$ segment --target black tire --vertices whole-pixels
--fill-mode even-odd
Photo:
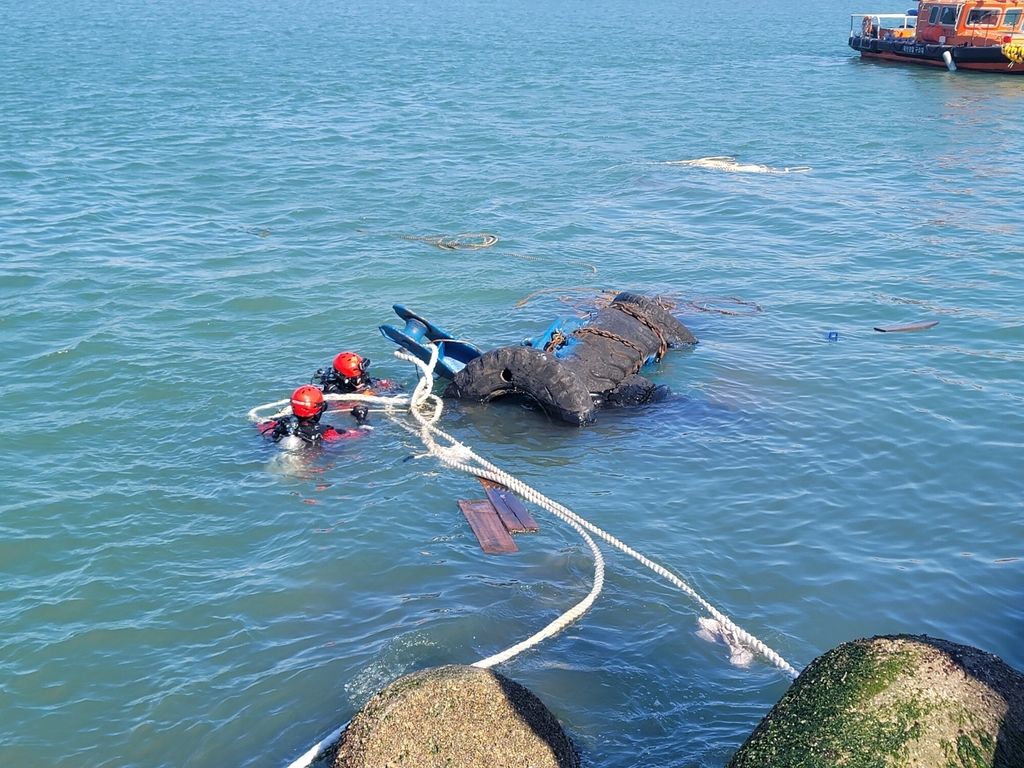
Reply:
[[[648,298],[631,294],[623,294],[624,299],[590,316],[585,326],[573,334],[577,343],[567,349],[562,359],[565,366],[571,369],[592,394],[603,395],[615,389],[625,377],[638,371],[648,359],[664,352],[665,347],[680,340],[679,329],[683,327],[665,310]],[[660,313],[666,317],[647,317]]]
[[[595,407],[589,392],[576,376],[557,359],[540,350],[525,346],[509,346],[491,350],[472,360],[457,374],[444,393],[444,397],[487,402],[504,395],[521,394],[536,402],[548,415],[577,426],[595,421]]]
[[[699,342],[691,331],[657,301],[646,296],[630,292],[621,292],[613,299],[612,308],[617,304],[623,304],[628,305],[652,325],[660,330],[667,344],[671,347],[690,345],[694,345]]]
[[[610,308],[601,311],[589,319],[586,328],[591,328],[600,333],[576,332],[575,336],[576,342],[561,359],[564,366],[570,370],[592,394],[599,395],[615,388],[625,377],[639,369],[647,357],[656,353],[660,346],[660,340],[655,333],[641,322],[624,312]]]

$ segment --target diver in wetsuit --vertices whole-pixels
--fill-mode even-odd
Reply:
[[[389,391],[401,388],[388,380],[371,378],[367,372],[370,365],[370,360],[350,351],[344,351],[335,357],[331,368],[317,370],[312,379],[312,384],[319,386],[324,394],[374,394],[379,391]]]
[[[297,438],[306,444],[320,444],[365,435],[363,430],[338,428],[328,424],[321,424],[320,420],[327,407],[323,394],[316,386],[305,385],[296,389],[291,396],[291,405],[292,415],[283,416],[258,426],[261,433],[268,439],[278,443],[287,438]],[[351,412],[361,427],[367,421],[367,409],[363,406],[356,406]]]

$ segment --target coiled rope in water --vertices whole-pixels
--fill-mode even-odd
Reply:
[[[687,308],[691,311],[710,312],[726,315],[739,316],[765,313],[763,307],[755,302],[742,300],[737,297],[726,297],[724,298],[704,298],[686,301],[680,309],[684,312]],[[741,310],[732,310],[713,305],[717,304],[721,305],[730,303],[745,308]]]
[[[445,250],[474,250],[491,247],[498,242],[499,238],[495,235],[488,233],[463,233],[452,236],[429,236],[395,235],[402,239],[427,243]]]
[[[503,251],[499,254],[527,260],[563,264],[582,267],[587,269],[594,273],[598,271],[597,267],[591,263],[578,260],[562,259],[555,259],[511,252]]]
[[[463,233],[452,236],[422,236],[398,234],[392,236],[405,240],[428,243],[444,250],[457,251],[477,250],[491,247],[499,241],[498,236],[488,233]],[[496,251],[497,254],[527,260],[578,266],[588,269],[593,273],[597,273],[597,268],[593,264],[579,260],[557,259],[536,256],[507,251]]]
[[[408,407],[412,401],[410,396],[402,394],[386,396],[351,393],[344,394],[324,394],[324,400],[328,402],[361,402],[381,406],[371,410],[390,413],[401,407]],[[276,419],[280,417],[291,415],[290,399],[284,399],[254,407],[248,412],[247,417],[251,422],[259,423]],[[269,409],[277,409],[269,414],[262,413]]]

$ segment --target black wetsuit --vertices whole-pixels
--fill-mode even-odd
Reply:
[[[285,416],[274,420],[261,429],[266,437],[276,443],[286,437],[293,436],[298,437],[308,444],[313,444],[325,441],[332,441],[349,436],[351,431],[337,428],[331,425],[319,423],[319,416],[315,419],[290,416]]]
[[[378,391],[390,391],[402,388],[388,380],[371,378],[366,372],[354,377],[345,377],[332,368],[318,370],[312,380],[313,384],[319,386],[324,394],[372,394]]]
[[[318,370],[313,378],[313,383],[319,386],[324,394],[351,394],[370,387],[372,382],[369,376],[363,373],[355,377],[345,377],[332,368]]]

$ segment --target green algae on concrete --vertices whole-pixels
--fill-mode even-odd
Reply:
[[[579,756],[558,721],[535,695],[518,683],[492,671],[453,665],[423,670],[401,678],[370,699],[345,730],[338,746],[333,768],[464,768],[579,768]]]
[[[996,657],[976,649],[925,636],[898,635],[847,642],[817,658],[799,677],[736,753],[727,768],[941,768],[1024,768],[1024,676]]]

